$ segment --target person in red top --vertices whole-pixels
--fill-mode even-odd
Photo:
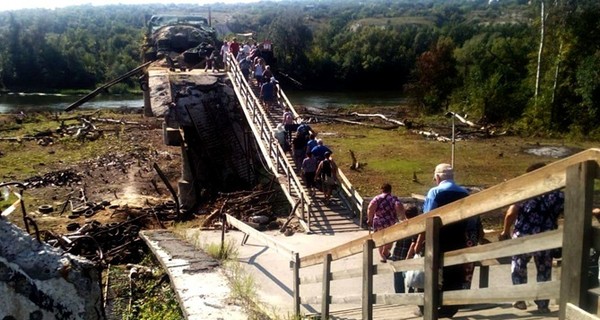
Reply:
[[[237,57],[238,53],[240,49],[240,46],[238,42],[237,44],[237,38],[234,37],[232,40],[232,41],[229,46],[229,50],[233,55],[233,57]]]

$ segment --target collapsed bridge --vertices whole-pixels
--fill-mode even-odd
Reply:
[[[291,155],[282,148],[275,136],[281,111],[271,111],[264,107],[257,97],[257,87],[244,77],[235,59],[228,54],[229,72],[210,73],[187,66],[172,68],[166,60],[157,61],[149,65],[147,73],[148,89],[145,93],[145,114],[164,118],[164,140],[167,145],[180,146],[183,161],[181,178],[178,184],[178,195],[182,209],[190,210],[206,198],[219,192],[229,192],[251,188],[258,183],[261,176],[270,175],[277,182],[303,228],[308,232],[334,232],[358,230],[362,215],[363,200],[343,173],[339,170],[340,190],[336,201],[325,203],[309,195],[300,176]],[[277,96],[282,109],[290,108],[299,123],[300,117],[280,87]]]

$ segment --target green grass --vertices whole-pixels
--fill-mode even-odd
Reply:
[[[385,130],[360,126],[335,123],[331,124],[314,124],[313,126],[323,140],[333,151],[333,158],[363,196],[372,196],[378,193],[380,184],[387,182],[392,184],[394,193],[400,196],[408,196],[412,193],[425,194],[432,185],[432,173],[435,166],[442,162],[451,163],[451,143],[430,140],[401,128],[393,130]],[[598,142],[574,142],[557,139],[529,139],[513,136],[504,136],[487,139],[475,139],[464,141],[457,141],[455,147],[455,158],[456,180],[461,185],[490,187],[521,175],[530,164],[541,161],[549,163],[558,160],[550,157],[540,157],[522,152],[523,148],[537,144],[557,146],[562,145],[584,149],[598,146]],[[349,169],[351,162],[350,150],[354,151],[359,163],[364,164],[359,171]],[[412,182],[414,172],[417,176],[418,182]]]
[[[8,141],[4,140],[0,141],[0,150],[3,154],[0,158],[0,176],[4,182],[12,179],[21,180],[36,174],[41,174],[51,171],[54,167],[77,162],[111,152],[124,152],[132,149],[133,144],[117,135],[111,133],[102,135],[99,139],[92,141],[87,140],[83,141],[67,136],[59,138],[55,133],[53,145],[39,146],[35,140]],[[18,126],[5,117],[0,120],[0,138],[20,138],[48,130],[56,131],[60,124],[51,114],[31,114],[23,125]],[[112,117],[118,119],[139,117],[139,115],[127,115],[102,112],[95,116]],[[65,126],[80,124],[78,120],[65,120]]]
[[[184,319],[183,314],[179,306],[177,298],[168,281],[162,278],[167,276],[154,259],[153,255],[149,254],[138,264],[153,269],[152,275],[143,276],[135,278],[130,287],[129,271],[127,267],[123,265],[111,266],[110,279],[111,286],[109,298],[110,299],[112,314],[108,317],[111,319],[119,319],[130,320],[134,319],[153,320],[179,320]]]

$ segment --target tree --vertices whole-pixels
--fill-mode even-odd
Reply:
[[[415,74],[416,81],[411,86],[411,90],[420,106],[429,113],[438,112],[447,108],[449,96],[456,84],[456,71],[455,66],[456,62],[453,56],[454,44],[450,38],[440,38],[436,43],[432,49],[421,54],[417,60]]]
[[[306,53],[312,42],[312,32],[305,24],[301,15],[290,13],[282,13],[273,21],[269,27],[269,32],[272,36],[271,38],[276,48],[275,53],[279,69],[291,74],[296,75],[302,78],[309,72],[306,68],[308,60]]]
[[[451,110],[467,112],[475,119],[485,122],[498,123],[512,121],[520,118],[531,95],[524,84],[527,77],[527,56],[531,51],[530,42],[504,35],[498,32],[492,32],[479,35],[466,42],[462,47],[456,50],[455,55],[461,86],[452,93],[452,99]]]

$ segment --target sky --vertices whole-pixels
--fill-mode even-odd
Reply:
[[[172,3],[192,3],[201,5],[220,2],[218,3],[244,3],[255,2],[259,0],[86,0],[39,0],[17,1],[11,0],[13,1],[2,1],[2,5],[0,7],[0,11],[14,10],[36,8],[46,8],[51,9],[69,6],[91,4],[95,6],[98,6],[114,4],[138,4],[161,3],[165,4]]]

